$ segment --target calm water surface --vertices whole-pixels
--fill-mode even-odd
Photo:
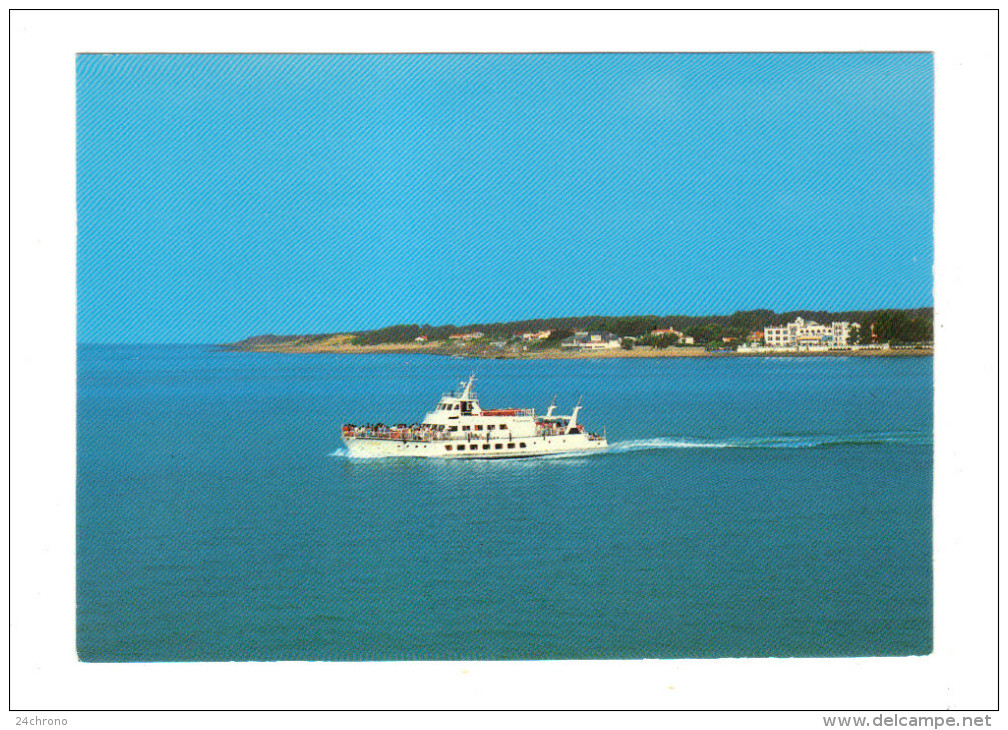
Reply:
[[[930,358],[696,358],[533,361],[479,361],[411,355],[282,355],[219,352],[204,347],[80,346],[78,373],[78,654],[85,661],[472,659],[922,655],[931,652],[932,362]],[[612,450],[587,457],[499,461],[349,460],[340,447],[341,422],[417,422],[445,391],[473,371],[483,407],[527,406],[544,411],[554,393],[564,413],[583,394],[582,420],[593,430],[607,429]]]

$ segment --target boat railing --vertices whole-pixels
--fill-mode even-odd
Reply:
[[[440,441],[449,440],[449,433],[427,428],[396,428],[374,427],[352,427],[344,426],[342,430],[344,436],[359,439],[374,439],[394,441],[421,442]]]
[[[536,424],[536,436],[560,436],[569,434],[569,426],[565,423],[554,423],[550,421],[541,421]],[[581,434],[585,433],[584,426],[579,424],[575,428],[576,433]],[[595,435],[589,433],[588,436],[591,437]]]
[[[518,416],[527,417],[534,416],[535,412],[534,409],[483,409],[479,415],[493,417],[511,417]]]
[[[379,426],[359,426],[346,425],[342,427],[342,435],[347,438],[411,442],[474,441],[508,439],[514,438],[513,434],[503,431],[498,434],[491,432],[480,433],[476,432],[468,432],[464,434],[425,427],[408,427],[404,428]],[[568,428],[564,425],[555,425],[549,422],[538,422],[536,426],[535,437],[544,437],[568,435]],[[578,433],[586,435],[589,440],[601,440],[605,437],[592,433],[587,433],[582,425],[578,425],[576,429]]]

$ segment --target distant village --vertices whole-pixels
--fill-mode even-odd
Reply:
[[[577,317],[495,323],[468,326],[404,324],[352,333],[308,335],[259,335],[225,346],[231,349],[282,352],[427,352],[435,354],[484,357],[646,356],[719,354],[832,353],[847,351],[890,351],[894,354],[929,353],[933,348],[933,309],[922,309],[855,311],[838,313],[799,311],[778,315],[768,309],[698,317],[665,317],[650,315],[606,317]]]
[[[889,350],[893,346],[888,342],[880,342],[875,332],[874,322],[868,325],[867,337],[861,337],[860,324],[846,321],[835,321],[825,325],[798,317],[792,322],[777,326],[770,326],[750,332],[744,339],[726,336],[718,343],[707,343],[707,349],[713,351],[732,351],[742,353],[766,353],[772,351],[819,352],[868,349]],[[516,352],[525,351],[552,341],[563,350],[582,351],[597,351],[646,347],[693,346],[695,339],[673,328],[658,328],[643,336],[619,336],[607,331],[596,332],[578,330],[556,342],[554,329],[520,333],[505,339],[490,340],[479,330],[453,334],[447,340],[460,348],[479,342],[492,349]],[[426,344],[429,338],[422,335],[415,338],[415,343]],[[931,343],[920,343],[927,346]]]

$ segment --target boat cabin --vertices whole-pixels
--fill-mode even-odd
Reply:
[[[481,409],[473,387],[474,378],[470,377],[468,381],[462,384],[462,391],[443,394],[435,409],[424,416],[423,425],[432,426],[459,438],[481,438],[532,437],[543,434],[556,435],[581,432],[584,428],[577,425],[577,413],[581,407],[579,403],[571,416],[554,416],[555,405],[551,405],[545,417],[537,418],[534,409]]]

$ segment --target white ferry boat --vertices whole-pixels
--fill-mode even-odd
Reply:
[[[362,426],[347,424],[342,426],[342,436],[351,457],[409,457],[487,459],[529,457],[598,451],[608,447],[606,436],[588,432],[578,421],[580,401],[569,416],[555,415],[556,405],[552,403],[545,415],[537,415],[533,409],[481,409],[473,387],[474,377],[470,377],[460,391],[444,394],[434,409],[419,424],[390,426],[378,423]]]

